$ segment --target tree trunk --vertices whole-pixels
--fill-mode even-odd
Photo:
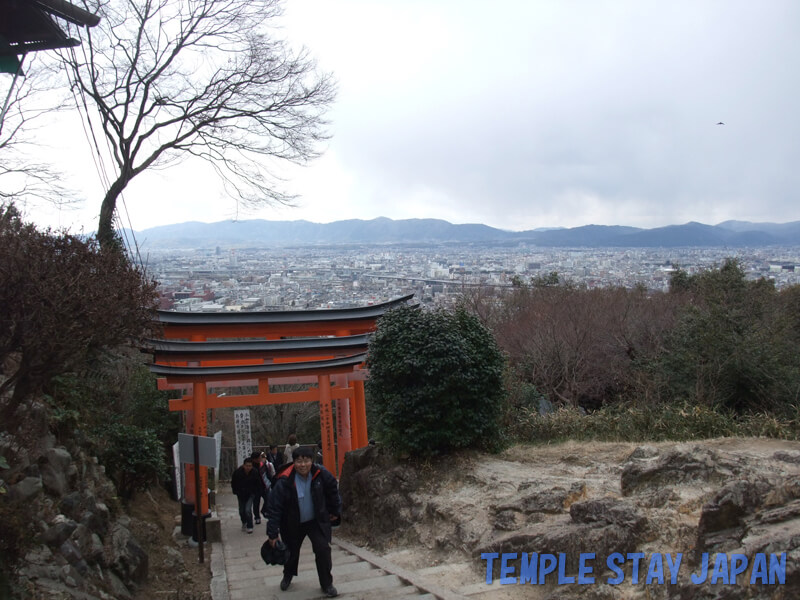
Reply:
[[[97,238],[100,245],[101,249],[105,250],[119,247],[119,241],[115,233],[113,219],[116,208],[116,203],[119,196],[122,192],[130,179],[121,176],[111,185],[102,202],[99,219],[97,233]]]

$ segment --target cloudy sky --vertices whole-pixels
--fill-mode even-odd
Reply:
[[[321,68],[335,73],[339,95],[329,114],[331,136],[324,156],[307,168],[282,170],[289,190],[300,195],[297,207],[238,212],[203,165],[188,163],[144,176],[125,192],[125,204],[133,229],[192,220],[211,222],[234,217],[325,222],[348,218],[440,218],[456,223],[480,223],[511,230],[591,224],[616,224],[651,227],[695,221],[713,224],[729,219],[782,222],[800,220],[800,111],[797,107],[800,90],[800,2],[793,0],[493,0],[288,0],[284,33],[294,42],[306,45]],[[81,210],[46,211],[43,207],[29,208],[30,215],[45,224],[92,230],[102,194],[77,120],[67,153],[84,164],[77,186],[87,198]]]

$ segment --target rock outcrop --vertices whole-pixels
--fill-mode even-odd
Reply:
[[[349,453],[341,480],[344,508],[343,534],[386,551],[400,544],[428,552],[434,561],[457,553],[475,562],[477,582],[486,563],[480,560],[481,553],[563,554],[566,574],[576,574],[581,553],[594,553],[596,585],[571,584],[547,588],[542,598],[786,599],[800,596],[800,444],[773,440],[725,439],[696,443],[636,445],[628,444],[567,444],[562,446],[515,448],[498,457],[473,455],[447,458],[423,467],[395,461],[378,445]],[[757,576],[750,584],[755,555],[785,554],[785,584],[763,584]],[[606,558],[614,553],[643,555],[638,583],[632,583],[631,564],[624,564],[626,580],[622,585],[607,585]],[[748,569],[737,577],[737,583],[709,582],[716,554],[748,556]],[[646,581],[647,564],[657,554],[683,557],[676,584]],[[699,571],[704,560],[709,560],[709,578],[695,585],[689,576]]]
[[[17,593],[25,597],[101,599],[131,598],[134,591],[148,576],[148,557],[131,531],[131,519],[123,514],[113,485],[95,458],[88,456],[75,445],[69,448],[56,444],[56,439],[43,428],[0,434],[0,453],[11,467],[2,473],[7,493],[1,496],[4,534],[16,540],[14,550],[22,554],[17,556],[4,556],[3,560],[15,565],[14,576]]]

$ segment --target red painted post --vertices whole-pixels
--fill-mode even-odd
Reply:
[[[338,475],[336,468],[336,461],[334,441],[333,414],[332,415],[330,377],[330,375],[318,375],[320,418],[322,441],[323,462],[325,467],[335,475]]]
[[[353,382],[355,387],[355,413],[354,418],[358,420],[358,426],[357,430],[360,437],[356,441],[356,447],[360,448],[368,445],[368,437],[366,413],[365,402],[365,393],[363,380],[357,380]]]
[[[203,436],[207,435],[206,388],[206,383],[201,381],[193,383],[192,411],[187,411],[187,433],[194,435]],[[208,480],[207,467],[202,466],[198,469],[200,477],[200,500],[201,514],[206,516],[209,512],[208,497],[207,491]],[[186,501],[190,503],[196,503],[195,486],[195,467],[191,464],[186,464],[186,479],[184,493]]]
[[[352,449],[350,413],[349,403],[347,399],[338,399],[336,402],[336,414],[337,418],[336,422],[337,428],[338,452],[338,460],[337,465],[339,474],[341,474],[346,453]]]
[[[357,417],[356,387],[354,381],[348,381],[349,385],[353,392],[348,401],[350,418],[350,445],[351,449],[356,449],[360,447],[359,440],[361,436],[360,431],[361,426],[358,418]]]

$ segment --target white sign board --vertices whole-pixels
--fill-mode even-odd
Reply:
[[[234,411],[234,426],[236,445],[237,467],[243,464],[245,458],[250,457],[252,450],[251,425],[250,418],[250,409],[239,409]]]
[[[194,444],[194,439],[198,439],[198,459],[199,465],[214,468],[216,465],[216,456],[217,452],[216,445],[216,439],[212,437],[200,436],[178,433],[178,440],[180,459],[182,463],[195,463]]]
[[[181,468],[181,464],[179,450],[179,445],[177,441],[172,447],[173,455],[173,460],[174,476],[176,497],[179,501],[183,501],[183,469]]]
[[[214,472],[214,489],[219,491],[219,474],[221,458],[221,453],[222,431],[218,431],[214,434],[214,438],[216,442],[216,460]]]

